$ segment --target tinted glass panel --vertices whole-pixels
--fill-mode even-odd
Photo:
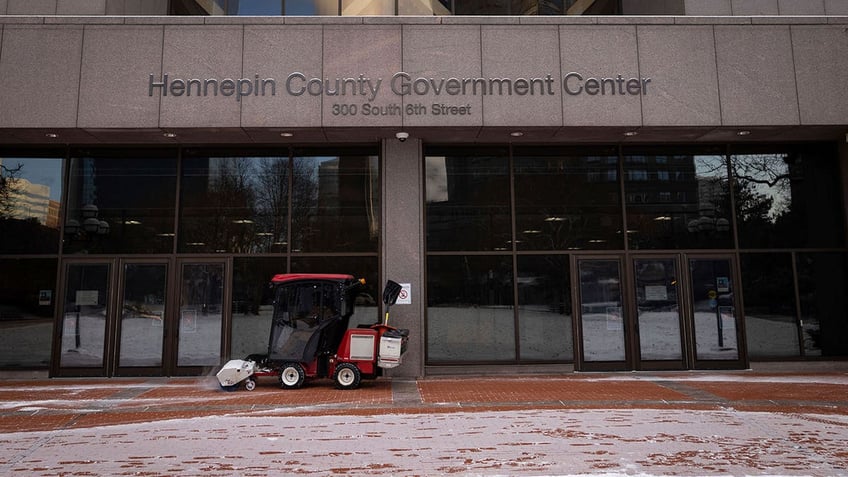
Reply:
[[[429,251],[448,250],[508,250],[512,248],[511,242],[509,181],[507,156],[495,157],[469,156],[428,156],[426,160],[426,179],[427,247]]]
[[[732,246],[732,235],[726,159],[722,156],[708,156],[671,154],[667,155],[629,155],[624,157],[625,194],[627,207],[628,238],[632,249],[727,248]]]
[[[572,304],[569,276],[569,263],[567,255],[549,255],[547,256],[518,256],[518,311],[519,317],[520,357],[522,361],[573,361]]]
[[[436,256],[428,259],[427,357],[430,362],[487,361],[510,361],[515,359],[515,320],[513,308],[513,296],[512,261],[510,257],[479,256]]]
[[[462,1],[455,1],[455,15],[510,15],[510,5],[512,0],[460,0]]]
[[[346,156],[294,157],[294,175],[292,199],[292,252],[376,252],[380,229],[380,211],[379,162],[376,156]]]
[[[0,367],[47,367],[50,361],[53,324],[53,316],[57,294],[55,289],[56,279],[56,259],[29,259],[25,260],[5,259],[0,261]]]
[[[618,158],[613,156],[562,157],[536,157],[518,156],[515,160],[515,184],[517,248],[521,250],[607,249],[622,248],[620,190],[618,180]],[[505,195],[506,188],[501,193]]]
[[[394,15],[395,0],[342,0],[342,15],[347,16],[374,15]]]
[[[167,264],[126,264],[124,268],[120,334],[119,366],[162,366],[162,359],[167,282]]]
[[[753,358],[799,356],[798,327],[796,316],[791,255],[787,253],[767,254],[741,254],[741,267],[745,317],[749,356]]]
[[[281,258],[234,258],[233,263],[232,321],[231,358],[242,359],[250,354],[267,352],[272,315],[273,291],[270,286],[271,279],[274,275],[285,272],[285,260]]]
[[[182,268],[178,354],[177,366],[215,366],[219,364],[220,358],[223,306],[224,264],[185,264]]]
[[[618,260],[581,260],[579,264],[580,290],[580,308],[583,343],[583,357],[585,361],[623,361],[625,357],[625,341],[620,268]]]
[[[839,174],[834,155],[819,154],[813,148],[803,152],[779,152],[763,154],[733,155],[731,160],[737,185],[736,196],[736,210],[741,248],[809,247],[840,247],[844,245],[844,226],[838,178]]]
[[[339,5],[338,0],[285,0],[285,14],[292,16],[312,16],[339,15]]]
[[[737,323],[738,314],[734,303],[734,286],[729,259],[693,259],[688,262],[691,281],[696,347],[696,360],[734,360],[739,358]]]
[[[64,249],[65,253],[168,253],[173,252],[174,222],[176,199],[176,158],[151,156],[143,157],[124,157],[123,152],[107,157],[73,157],[70,164],[70,182],[68,194],[68,213],[65,226]]]
[[[109,298],[109,265],[101,264],[72,264],[68,266],[62,319],[60,367],[103,367],[105,340],[105,336]]]
[[[228,0],[227,5],[228,15],[241,15],[246,16],[269,15],[282,15],[282,0]]]
[[[640,355],[642,360],[677,360],[682,358],[682,351],[680,327],[680,310],[678,292],[678,276],[676,259],[634,259],[634,266],[639,333]]]
[[[59,248],[59,227],[60,205],[62,193],[62,159],[38,158],[21,158],[0,156],[0,253],[57,253]]]
[[[287,224],[289,193],[289,159],[285,157],[190,157],[183,160],[181,194],[180,252],[248,253],[281,252],[287,249]]]
[[[848,288],[848,255],[841,253],[799,253],[796,258],[805,356],[835,356],[848,354],[848,314],[848,297],[845,292]]]

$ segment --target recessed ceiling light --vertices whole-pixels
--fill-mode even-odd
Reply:
[[[50,138],[58,138],[58,134],[56,133],[47,133],[46,132],[45,137]]]
[[[172,132],[166,132],[162,135],[166,138],[173,138],[177,137],[177,134]]]
[[[281,132],[280,135],[282,137],[293,137],[294,135],[293,133],[289,132]]]
[[[749,130],[739,130],[741,131],[737,131],[736,134],[738,136],[747,136],[751,134],[751,131]]]
[[[514,132],[510,132],[510,136],[515,137],[520,137],[524,136],[524,133],[521,131],[512,131]]]
[[[624,136],[628,137],[632,137],[637,135],[639,134],[638,131],[626,131],[625,133],[624,131]]]

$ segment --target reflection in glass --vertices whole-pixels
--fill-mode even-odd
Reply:
[[[182,272],[179,324],[178,366],[214,366],[220,364],[220,356],[223,304],[224,264],[183,264]]]
[[[783,152],[764,154],[735,155],[730,158],[736,183],[735,198],[740,244],[740,248],[813,247],[839,247],[844,245],[844,224],[842,220],[834,220],[834,211],[842,210],[838,167],[833,154],[818,154],[812,149],[803,153]]]
[[[624,159],[625,192],[627,211],[628,237],[631,249],[720,248],[732,248],[732,238],[729,191],[726,161],[723,156],[677,155],[628,155]]]
[[[378,261],[376,257],[367,256],[361,257],[345,257],[334,256],[330,257],[299,257],[291,259],[291,273],[339,273],[352,275],[356,278],[366,278],[366,284],[358,288],[355,300],[354,314],[349,320],[349,328],[354,328],[361,324],[366,325],[372,325],[380,320],[378,305],[382,297],[382,286],[379,282],[378,267]]]
[[[285,261],[281,258],[238,258],[233,259],[232,322],[231,357],[239,359],[255,353],[265,353],[267,350],[273,312],[273,294],[270,285],[273,276],[285,272]]]
[[[583,359],[588,362],[593,361],[623,361],[626,355],[624,333],[624,318],[622,305],[620,268],[618,260],[580,260],[578,264],[580,281],[580,314],[583,342]]]
[[[282,15],[282,0],[227,0],[227,15],[255,16],[268,15]]]
[[[845,338],[848,333],[848,297],[845,292],[848,288],[848,256],[844,253],[798,253],[796,258],[802,325],[804,352],[806,356],[839,356],[848,354],[848,342]]]
[[[395,0],[342,0],[342,16],[379,15],[394,15]]]
[[[109,264],[69,264],[67,271],[62,320],[60,362],[60,367],[103,367],[106,322],[109,293]]]
[[[508,159],[506,155],[496,157],[474,156],[426,156],[426,181],[427,249],[431,251],[454,250],[511,250],[510,209]]]
[[[798,323],[796,317],[795,298],[791,257],[789,253],[751,254],[741,254],[741,267],[748,354],[752,358],[775,357],[790,357],[799,356]]]
[[[518,256],[518,299],[520,360],[525,361],[573,361],[572,310],[571,293],[569,279],[569,264],[567,255],[545,255],[541,256]]]
[[[287,224],[289,193],[289,159],[285,157],[192,157],[183,159],[181,198],[180,250],[184,252],[247,253],[281,252],[287,249]]]
[[[739,358],[737,331],[737,314],[734,302],[734,286],[729,259],[690,259],[689,265],[692,293],[696,347],[696,360],[735,360]]]
[[[398,15],[451,15],[451,6],[452,0],[398,0]]]
[[[680,327],[680,310],[678,294],[678,283],[676,259],[635,259],[634,266],[637,307],[639,326],[640,355],[642,360],[682,360],[682,347]]]
[[[622,222],[618,176],[618,158],[614,156],[561,157],[542,157],[516,156],[515,161],[515,180],[517,248],[521,250],[612,249],[623,247],[621,235]]]
[[[174,221],[176,198],[176,157],[128,157],[123,153],[112,155],[104,153],[103,157],[89,157],[89,153],[72,158],[70,164],[70,182],[68,194],[68,213],[65,225],[64,248],[65,253],[169,253],[173,251]]]
[[[0,253],[57,253],[59,246],[59,229],[60,203],[62,192],[62,159],[37,158],[0,157]]]
[[[291,16],[334,16],[339,15],[339,4],[338,0],[285,0],[285,14]]]
[[[377,156],[344,155],[344,156],[294,157],[291,230],[292,234],[292,252],[376,252],[380,228],[380,206],[379,163]]]
[[[515,349],[512,265],[511,258],[503,256],[431,256],[428,261],[427,358],[429,362],[496,361],[511,361],[515,359]]]
[[[55,259],[0,259],[0,367],[7,368],[30,367],[47,367],[50,362],[53,325],[53,315],[57,298],[55,287],[57,263]]]
[[[161,366],[164,330],[167,266],[163,264],[135,264],[131,263],[124,266],[124,290],[121,314],[119,366]]]

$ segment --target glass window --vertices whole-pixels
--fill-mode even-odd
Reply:
[[[112,322],[109,314],[110,292],[110,264],[68,264],[67,269],[63,308],[59,358],[61,367],[76,367],[99,368],[103,366],[105,355],[107,322]]]
[[[57,263],[55,259],[2,259],[0,263],[0,368],[48,367],[50,362],[54,312],[56,296],[56,275]]]
[[[789,253],[741,254],[741,266],[748,353],[751,358],[800,356],[797,326],[791,257]]]
[[[452,0],[398,0],[398,15],[451,15],[451,6]]]
[[[731,248],[732,242],[729,190],[725,157],[720,155],[680,155],[640,156],[625,156],[625,183],[628,238],[631,249],[717,248]]]
[[[431,251],[456,250],[511,250],[510,202],[508,164],[508,157],[503,151],[501,155],[479,156],[458,152],[457,155],[437,156],[426,156],[425,177],[427,228],[427,249]]]
[[[342,0],[342,16],[381,15],[394,15],[395,0]]]
[[[621,236],[622,221],[616,157],[604,156],[560,156],[548,157],[516,156],[515,160],[516,242],[518,250],[614,249],[623,247]],[[506,243],[500,246],[509,248]]]
[[[839,183],[839,173],[834,153],[812,147],[800,152],[795,151],[737,155],[732,156],[731,162],[736,183],[736,210],[741,248],[815,247],[840,247],[844,245],[844,224]]]
[[[599,260],[579,260],[578,265],[578,272],[580,283],[580,325],[582,329],[582,352],[584,361],[624,361],[626,353],[620,264],[618,260]]]
[[[338,0],[285,0],[285,14],[289,16],[335,16],[339,15],[339,4]]]
[[[285,272],[285,260],[281,258],[238,258],[233,259],[232,320],[231,357],[239,360],[251,354],[266,353],[268,348],[270,330],[273,313],[273,291],[270,285],[273,276]]]
[[[377,252],[380,229],[380,206],[379,162],[377,156],[363,155],[340,155],[336,156],[306,156],[293,158],[292,228],[292,252]]]
[[[227,15],[253,16],[270,15],[282,15],[282,0],[228,0],[227,5]]]
[[[427,362],[494,361],[511,361],[515,359],[515,322],[513,302],[513,280],[512,259],[508,256],[431,256],[428,261],[427,346]]]
[[[60,204],[62,193],[62,172],[63,160],[56,158],[38,158],[12,157],[0,155],[0,253],[57,253],[59,248],[59,228]]]
[[[169,253],[173,251],[174,221],[176,198],[176,157],[167,153],[143,152],[136,154],[124,150],[112,152],[107,151],[92,153],[80,150],[71,160],[68,199],[68,212],[65,225],[64,248],[65,253]]]
[[[805,356],[843,356],[848,354],[848,314],[848,298],[845,293],[848,288],[848,255],[844,253],[798,253],[796,259]]]
[[[287,248],[287,224],[289,193],[289,159],[285,157],[185,157],[183,163],[181,194],[181,215],[179,244],[181,252],[247,253],[284,252]]]
[[[371,325],[381,320],[379,313],[378,306],[382,296],[382,286],[379,282],[377,257],[301,257],[293,258],[291,262],[291,273],[335,273],[348,274],[357,278],[365,278],[366,284],[358,289],[355,301],[354,315],[350,318],[349,327],[354,328],[361,324]]]
[[[510,5],[513,0],[463,0],[455,2],[456,15],[510,15]]]
[[[178,366],[216,366],[220,364],[224,289],[225,277],[223,264],[186,263],[182,265],[180,289],[180,320],[179,324],[177,362]]]
[[[519,333],[520,357],[522,361],[573,361],[572,301],[569,277],[569,261],[567,255],[518,256],[518,276],[517,281],[518,297]]]

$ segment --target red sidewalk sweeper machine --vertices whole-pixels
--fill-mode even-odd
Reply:
[[[242,360],[230,360],[216,375],[222,388],[229,391],[236,390],[242,385],[248,390],[253,390],[259,377],[273,376],[278,378],[283,389],[299,389],[307,379],[331,377],[338,389],[356,389],[363,379],[374,379],[382,374],[382,370],[399,366],[408,343],[408,330],[388,326],[389,308],[396,303],[401,287],[398,283],[388,280],[382,298],[385,305],[385,318],[373,324],[349,328],[350,319],[354,312],[354,303],[359,287],[365,282],[343,274],[280,274],[274,276],[271,283],[274,289],[273,314],[267,353],[250,355]]]

